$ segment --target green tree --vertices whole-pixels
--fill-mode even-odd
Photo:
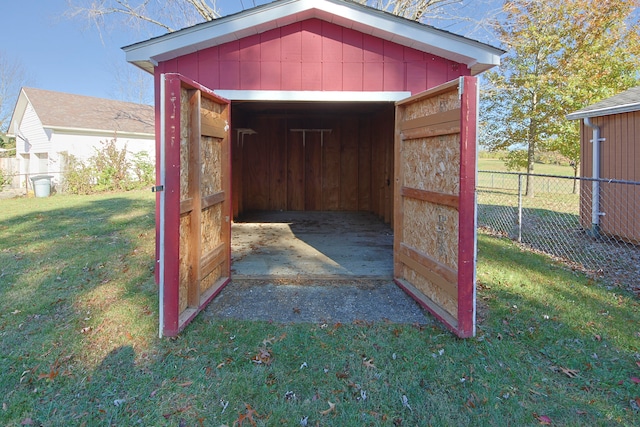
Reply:
[[[533,173],[535,156],[539,150],[558,151],[573,162],[576,174],[579,161],[578,124],[566,120],[565,115],[637,84],[640,61],[637,8],[640,0],[510,0],[503,5],[504,14],[496,26],[500,40],[508,49],[499,70],[487,73],[482,114],[484,144],[494,150],[517,147],[526,151],[526,156],[512,155],[511,167],[525,168],[528,173]],[[533,196],[532,177],[528,177],[526,195]]]

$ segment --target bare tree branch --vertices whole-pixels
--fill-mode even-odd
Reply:
[[[29,78],[22,64],[17,60],[6,56],[4,52],[0,51],[0,131],[5,131],[8,127],[19,92],[24,85],[28,84]]]
[[[67,1],[69,7],[66,15],[71,18],[83,18],[100,31],[111,29],[107,21],[115,28],[118,24],[123,24],[130,28],[139,30],[146,24],[150,31],[159,29],[169,32],[200,22],[213,20],[219,18],[220,14],[216,9],[216,0],[67,0]]]

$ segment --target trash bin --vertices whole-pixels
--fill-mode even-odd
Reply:
[[[50,196],[51,188],[51,179],[54,177],[50,175],[39,175],[29,178],[32,180],[35,196],[36,197],[46,197]]]

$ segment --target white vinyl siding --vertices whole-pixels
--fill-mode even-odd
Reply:
[[[29,103],[26,108],[25,112],[19,127],[21,134],[27,141],[22,144],[18,144],[19,148],[22,148],[21,152],[24,153],[28,152],[35,153],[49,152],[51,149],[51,142],[38,116],[30,103]]]

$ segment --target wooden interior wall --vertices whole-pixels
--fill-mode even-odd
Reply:
[[[640,181],[640,131],[640,111],[592,118],[592,122],[601,128],[601,138],[605,139],[600,145],[601,152],[600,163],[600,178],[633,181]],[[602,183],[600,187],[600,195],[601,211],[606,213],[600,219],[600,229],[603,233],[633,242],[640,242],[640,186],[610,183]],[[593,129],[581,122],[581,176],[592,177],[592,147]],[[584,180],[581,184],[581,201],[580,212],[581,224],[587,229],[591,229],[591,203],[592,183]]]
[[[233,145],[233,201],[235,217],[247,211],[266,210],[353,211],[371,211],[388,222],[392,222],[393,202],[393,165],[394,109],[391,103],[388,108],[372,113],[337,114],[313,112],[305,114],[269,114],[233,110],[233,123],[236,140]],[[257,133],[242,137],[237,131],[238,128],[249,128]]]

